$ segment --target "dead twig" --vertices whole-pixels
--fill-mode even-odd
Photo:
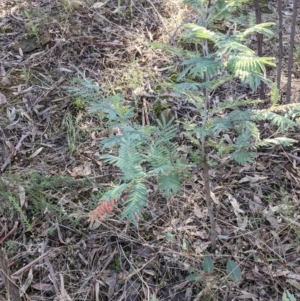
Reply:
[[[44,253],[46,249],[48,241],[48,239],[46,239],[42,245],[42,252],[46,255],[44,260],[48,268],[51,278],[52,283],[53,283],[56,294],[57,295],[59,295],[59,289],[57,281],[55,275],[53,267],[49,260],[48,255],[45,253]]]
[[[1,172],[3,172],[5,169],[10,163],[12,159],[16,154],[18,150],[19,150],[21,146],[23,141],[30,135],[29,131],[28,133],[22,135],[18,143],[14,149],[5,161],[1,168]]]
[[[18,221],[15,221],[13,228],[2,238],[0,240],[0,244],[1,244],[11,235],[16,231],[18,225]]]
[[[37,258],[35,259],[31,262],[17,271],[13,274],[11,276],[12,278],[16,278],[32,267],[34,264],[38,262],[42,259],[47,255],[49,254],[50,250],[48,251]]]
[[[21,301],[20,292],[19,294],[19,289],[15,283],[14,283],[9,275],[10,275],[8,264],[8,261],[5,255],[1,249],[0,250],[0,275],[1,275],[4,282],[5,287],[7,291],[7,294],[8,300],[17,301]]]

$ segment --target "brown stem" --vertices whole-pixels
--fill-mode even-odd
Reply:
[[[286,102],[288,105],[291,101],[291,89],[292,75],[293,55],[294,42],[295,34],[295,28],[297,16],[297,4],[298,0],[294,0],[293,5],[293,14],[292,18],[291,31],[289,49],[288,69],[288,78],[287,85],[286,98]]]
[[[283,42],[282,31],[283,27],[282,12],[282,0],[277,0],[278,15],[279,21],[279,34],[278,39],[279,37],[278,44],[279,49],[278,52],[278,57],[277,76],[277,86],[280,91],[281,79],[282,60],[283,54]]]
[[[204,160],[203,165],[204,169],[203,176],[204,177],[205,193],[206,203],[210,220],[211,227],[210,230],[210,234],[212,249],[216,249],[216,242],[217,238],[216,225],[215,218],[213,206],[213,201],[211,197],[210,190],[209,168],[209,166],[206,160]]]
[[[259,0],[254,0],[255,13],[256,17],[256,24],[258,24],[262,23],[261,13],[260,9]],[[258,33],[257,34],[257,53],[260,58],[263,54],[262,48],[263,40],[263,35]],[[259,92],[259,95],[260,99],[264,99],[265,98],[264,83],[261,81]]]

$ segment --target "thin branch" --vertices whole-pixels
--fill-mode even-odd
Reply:
[[[278,56],[277,75],[277,86],[280,91],[281,79],[282,62],[283,52],[283,40],[282,31],[283,27],[282,10],[282,0],[277,0],[277,6],[278,12],[279,24],[278,49]]]
[[[17,153],[17,152],[20,148],[22,146],[22,142],[30,135],[29,131],[28,133],[22,135],[18,143],[14,149],[12,151],[8,157],[3,164],[0,170],[2,172],[4,171],[7,166],[8,166],[12,159]]]
[[[209,166],[206,160],[203,162],[203,167],[204,169],[203,173],[205,189],[206,206],[207,206],[209,218],[210,218],[210,237],[211,241],[212,249],[215,249],[216,247],[217,234],[216,229],[215,215],[214,214],[213,203],[210,192],[210,187],[209,170]]]
[[[289,49],[288,69],[288,78],[287,85],[286,98],[286,102],[288,105],[291,101],[291,94],[292,76],[293,58],[294,44],[295,32],[295,28],[297,16],[297,4],[298,0],[294,0],[293,3],[293,11],[291,27],[291,31]]]
[[[210,99],[209,92],[206,88],[205,91],[205,95],[204,108],[202,125],[201,146],[201,153],[203,165],[204,170],[203,171],[204,182],[205,188],[205,196],[208,213],[210,220],[211,244],[213,251],[216,247],[216,241],[217,235],[216,230],[216,226],[212,200],[210,192],[209,167],[207,160],[205,142],[206,144],[205,130],[204,132],[208,118],[209,103]],[[206,40],[204,47],[203,48],[203,56],[207,56],[209,52],[208,48],[208,44]],[[205,73],[205,81],[209,81],[209,76]]]
[[[254,0],[255,13],[256,19],[256,24],[258,24],[262,23],[261,13],[260,9],[259,0]],[[262,49],[263,39],[263,35],[258,33],[257,34],[257,53],[259,57],[262,57],[263,53]],[[265,91],[264,86],[265,88],[264,82],[261,81],[260,85],[259,94],[260,99],[265,99]]]

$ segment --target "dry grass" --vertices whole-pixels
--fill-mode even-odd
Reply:
[[[281,149],[267,151],[252,165],[240,167],[224,160],[210,174],[219,235],[216,253],[210,253],[209,228],[204,198],[204,186],[201,169],[194,169],[192,181],[185,182],[180,196],[167,200],[156,193],[155,184],[149,193],[148,206],[138,228],[119,220],[123,202],[116,203],[116,209],[93,229],[89,229],[88,214],[97,204],[106,188],[115,180],[118,170],[110,169],[99,160],[99,142],[102,138],[102,124],[91,118],[82,107],[85,103],[66,93],[62,86],[69,84],[74,77],[90,77],[109,93],[120,93],[140,111],[145,96],[149,110],[159,96],[153,89],[171,74],[166,67],[178,64],[179,57],[151,48],[148,42],[176,43],[183,22],[192,19],[191,12],[177,0],[112,1],[104,2],[88,1],[1,1],[0,6],[0,58],[1,66],[0,89],[6,100],[0,107],[0,152],[2,159],[1,192],[0,243],[8,259],[11,277],[23,292],[23,300],[234,300],[281,300],[282,292],[287,289],[299,299],[299,239],[299,198],[297,162]],[[225,264],[230,257],[242,268],[242,279],[237,282],[229,281]],[[205,255],[211,255],[216,270],[210,274],[203,273],[202,264]],[[182,99],[167,98],[174,108],[183,108],[177,114],[186,114],[187,106]],[[36,48],[29,52],[19,49],[28,34]],[[187,281],[186,277],[195,272],[201,273],[202,281]],[[6,296],[3,282],[0,286],[0,295]],[[236,87],[219,94],[227,97]],[[73,136],[71,153],[67,135]],[[295,139],[299,138],[297,133],[290,133]]]

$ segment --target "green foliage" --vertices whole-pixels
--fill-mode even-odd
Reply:
[[[196,107],[201,118],[206,121],[200,126],[187,121],[183,122],[184,128],[184,134],[197,148],[210,147],[215,149],[218,157],[229,156],[240,164],[252,162],[257,156],[257,148],[277,145],[290,146],[297,141],[284,137],[276,137],[261,139],[259,122],[263,121],[270,124],[276,128],[283,134],[289,129],[293,130],[297,127],[299,113],[298,109],[291,111],[275,111],[270,109],[260,110],[250,109],[250,105],[261,102],[261,100],[222,100],[218,106],[213,105],[207,97],[207,93],[213,92],[224,84],[237,79],[254,90],[263,82],[270,86],[273,105],[278,103],[280,96],[276,85],[266,78],[266,67],[275,67],[274,58],[270,57],[259,57],[255,55],[254,51],[247,46],[247,38],[250,34],[258,33],[270,36],[274,35],[270,28],[275,24],[270,22],[250,26],[244,29],[240,26],[239,31],[231,16],[237,9],[246,2],[236,0],[228,1],[220,0],[212,1],[209,9],[206,1],[200,1],[187,0],[185,2],[205,12],[205,22],[187,25],[187,40],[191,41],[198,46],[202,47],[202,57],[197,51],[192,58],[190,53],[180,65],[182,69],[177,78],[177,82],[169,83],[168,86],[188,97],[191,103]],[[229,30],[226,34],[217,29],[216,24],[219,19],[223,19],[237,28],[233,31]],[[214,46],[213,52],[209,52],[209,43]],[[232,133],[231,141],[224,138]],[[204,105],[208,107],[208,111],[203,110]],[[206,154],[202,154],[203,159]]]
[[[255,52],[242,43],[245,42],[247,35],[253,32],[265,33],[271,35],[272,31],[266,28],[273,25],[273,23],[266,23],[253,26],[242,32],[233,33],[229,36],[221,33],[209,30],[205,27],[194,24],[188,24],[187,27],[189,30],[188,35],[194,42],[203,45],[209,41],[213,43],[216,49],[214,52],[203,57],[196,56],[185,61],[181,65],[184,69],[178,76],[177,81],[181,81],[186,77],[191,77],[197,79],[204,80],[200,86],[199,83],[190,84],[186,88],[194,89],[205,88],[211,90],[212,82],[214,78],[220,71],[229,73],[233,78],[238,78],[244,83],[248,84],[252,90],[256,89],[262,80],[269,85],[272,83],[264,76],[266,70],[265,66],[270,66],[275,67],[274,58],[270,57],[258,57],[253,53]],[[232,77],[228,76],[227,81],[232,80]],[[214,89],[218,86],[214,84]]]
[[[81,181],[75,180],[71,177],[67,176],[55,176],[57,175],[48,176],[37,173],[24,172],[23,177],[10,177],[8,174],[5,179],[0,178],[0,209],[7,215],[18,214],[28,231],[34,232],[35,228],[32,224],[37,222],[39,217],[46,217],[47,221],[62,222],[63,220],[72,221],[68,214],[62,206],[57,204],[57,200],[63,199],[67,194],[69,198],[74,197],[78,197],[78,188],[87,187],[88,183],[86,180]],[[20,195],[22,190],[24,193],[24,200]],[[28,206],[24,204],[27,200]]]
[[[94,100],[98,100],[101,96],[100,92],[103,91],[98,85],[94,84],[92,80],[86,78],[84,79],[74,78],[71,82],[71,86],[64,86],[64,89],[71,93],[73,97],[80,97],[83,101],[86,99],[90,100],[88,101]]]
[[[188,161],[199,162],[204,159],[211,164],[217,164],[209,159],[204,151],[208,148],[214,149],[218,157],[229,156],[240,164],[251,162],[257,157],[257,148],[277,145],[290,146],[295,140],[277,136],[261,138],[260,123],[264,121],[277,128],[283,133],[290,129],[296,129],[300,110],[273,110],[269,109],[259,110],[250,109],[252,105],[261,102],[261,100],[241,100],[238,94],[234,100],[223,99],[216,105],[210,102],[209,94],[224,85],[237,80],[255,90],[263,81],[271,87],[271,81],[266,78],[266,68],[275,66],[273,57],[259,57],[247,46],[249,34],[257,33],[272,36],[271,22],[243,27],[236,23],[239,15],[238,10],[245,4],[244,0],[214,0],[208,8],[205,0],[187,0],[186,3],[194,6],[204,18],[199,18],[199,24],[188,24],[186,34],[183,40],[192,42],[196,49],[201,49],[202,55],[197,51],[192,51],[164,45],[153,44],[154,47],[160,47],[185,59],[180,66],[177,78],[171,77],[166,86],[172,88],[180,94],[184,94],[195,107],[202,122],[181,121],[183,134],[202,153],[195,155],[195,149],[190,148],[190,155],[188,159],[178,151],[176,140],[178,128],[174,120],[158,119],[156,125],[142,126],[134,120],[136,113],[134,107],[126,105],[121,95],[103,96],[105,91],[88,79],[75,79],[71,87],[67,88],[74,96],[84,100],[88,105],[89,113],[97,117],[107,127],[109,135],[101,141],[102,160],[106,163],[118,167],[122,174],[118,184],[114,184],[102,197],[107,200],[115,200],[125,195],[123,217],[137,223],[147,202],[148,179],[157,181],[159,192],[167,196],[174,195],[180,191],[182,178],[188,174],[189,167],[194,164]],[[226,20],[228,28],[227,34],[217,28],[220,20]],[[272,93],[273,104],[278,104],[279,92],[273,84]],[[206,271],[211,262],[206,258]],[[229,268],[233,265],[230,261]]]
[[[228,274],[228,278],[233,281],[237,281],[241,280],[242,272],[238,264],[234,261],[230,259],[227,261],[226,268],[226,273]],[[202,265],[203,271],[206,273],[212,273],[214,270],[214,264],[212,258],[209,256],[205,256]],[[188,281],[201,281],[202,279],[201,275],[197,272],[193,272],[193,273],[187,276],[186,279]]]
[[[63,123],[63,124],[66,128],[67,132],[67,137],[68,149],[71,155],[75,150],[76,148],[76,143],[78,135],[78,133],[76,130],[76,125],[73,116],[69,113],[67,113],[64,118]]]
[[[142,126],[132,120],[135,113],[133,108],[124,105],[124,101],[120,95],[114,95],[103,100],[101,99],[97,102],[91,102],[88,108],[90,113],[105,121],[107,126],[111,129],[112,135],[101,141],[102,151],[112,151],[101,156],[104,162],[119,168],[122,173],[120,178],[121,184],[115,186],[105,193],[103,198],[108,199],[114,199],[118,198],[128,190],[128,194],[124,204],[125,208],[122,214],[122,218],[127,218],[137,224],[139,216],[142,216],[142,209],[146,206],[147,196],[147,180],[152,177],[157,179],[159,191],[167,196],[178,193],[181,187],[180,181],[188,165],[178,154],[178,144],[174,141],[177,134],[177,127],[173,119],[168,121],[162,118],[162,121],[157,120],[157,126]],[[117,131],[117,135],[113,135],[113,130]]]
[[[33,230],[31,225],[27,217],[25,212],[21,207],[16,197],[9,195],[8,199],[10,203],[16,212],[19,214],[20,218],[28,230],[31,231]]]
[[[209,256],[205,256],[202,265],[203,270],[207,273],[210,273],[214,271],[214,265],[211,257]]]
[[[297,141],[286,137],[278,137],[261,139],[260,132],[257,122],[263,120],[266,122],[268,121],[273,125],[279,128],[282,133],[286,132],[289,128],[294,129],[297,125],[297,121],[292,119],[298,114],[295,109],[293,112],[287,113],[283,116],[269,110],[253,110],[249,109],[244,111],[236,109],[221,117],[212,117],[207,124],[205,129],[189,122],[185,122],[184,125],[185,130],[184,133],[187,138],[193,142],[195,146],[200,147],[201,136],[207,138],[206,146],[212,147],[216,150],[219,157],[230,154],[231,158],[240,164],[252,162],[257,156],[256,150],[260,147],[264,147],[276,145],[290,146]],[[225,133],[233,132],[235,140],[231,143],[223,139]],[[222,103],[226,107],[223,103],[230,105],[229,101]]]
[[[226,269],[226,271],[230,280],[235,281],[239,281],[241,278],[241,270],[239,266],[233,260],[229,259],[227,262]]]
[[[283,301],[296,301],[296,299],[294,295],[292,294],[287,290],[287,291],[283,293],[282,300]]]
[[[194,273],[189,275],[185,278],[185,280],[190,281],[201,281],[202,279],[201,275],[198,273]]]
[[[271,95],[270,95],[271,97],[272,105],[275,106],[277,105],[280,99],[280,92],[276,84],[274,82],[271,86]]]
[[[79,97],[77,97],[73,103],[74,107],[79,110],[81,110],[85,108],[85,102]]]

